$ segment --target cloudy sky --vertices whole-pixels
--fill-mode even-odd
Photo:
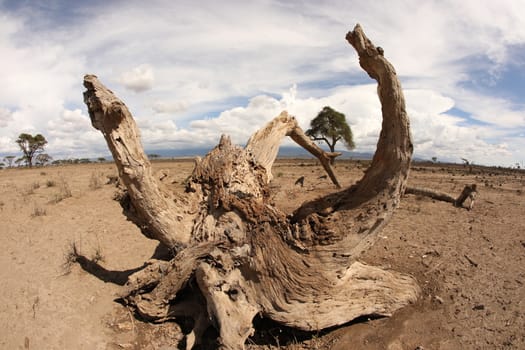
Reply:
[[[304,129],[320,110],[328,105],[344,113],[354,133],[357,151],[374,151],[380,125],[380,109],[374,82],[359,68],[355,51],[345,40],[345,34],[358,22],[375,44],[384,48],[385,54],[397,70],[405,92],[417,157],[458,162],[464,157],[477,164],[509,166],[525,160],[525,2],[521,0],[468,0],[432,1],[428,0],[364,1],[344,0],[322,1],[265,0],[255,1],[138,1],[0,0],[0,152],[0,156],[19,155],[15,139],[22,132],[43,134],[49,141],[47,152],[55,158],[105,156],[109,154],[100,133],[92,129],[82,97],[84,73],[95,74],[127,104],[140,125],[145,149],[176,149],[214,146],[222,133],[230,134],[235,142],[244,144],[251,133],[284,110],[294,114]]]

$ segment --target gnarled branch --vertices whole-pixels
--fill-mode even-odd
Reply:
[[[119,173],[128,191],[144,231],[169,246],[179,248],[176,255],[168,264],[152,263],[149,272],[140,272],[130,278],[123,296],[147,319],[162,321],[187,311],[188,300],[181,300],[189,289],[196,300],[206,304],[195,318],[196,326],[187,343],[197,343],[209,320],[220,333],[220,349],[242,349],[245,340],[251,333],[251,320],[258,312],[283,324],[306,330],[317,330],[345,323],[366,314],[387,315],[417,299],[419,289],[415,281],[407,275],[363,264],[358,261],[360,254],[375,241],[380,230],[390,219],[405,190],[412,152],[409,124],[401,87],[393,67],[383,56],[383,52],[374,46],[358,25],[345,37],[358,53],[361,67],[378,82],[378,92],[382,107],[383,124],[376,151],[370,167],[356,185],[304,204],[289,217],[270,204],[269,198],[271,171],[282,138],[288,136],[318,158],[334,183],[339,187],[335,174],[330,166],[330,161],[336,154],[324,152],[304,134],[293,117],[284,112],[250,138],[245,148],[233,145],[228,137],[223,136],[218,145],[205,157],[197,162],[184,196],[162,193],[151,174],[151,168],[140,143],[138,130],[127,108],[93,76],[85,76],[85,99],[94,127],[102,131],[119,169]]]

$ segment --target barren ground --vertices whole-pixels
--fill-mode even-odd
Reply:
[[[256,320],[257,334],[247,342],[250,349],[400,349],[525,349],[525,199],[524,190],[525,172],[475,167],[471,172],[462,166],[426,165],[414,164],[408,185],[429,187],[457,195],[466,183],[478,183],[479,195],[472,211],[454,208],[451,204],[409,195],[404,197],[400,207],[374,247],[361,257],[363,261],[414,275],[424,292],[418,303],[404,308],[389,318],[366,318],[338,328],[311,335],[286,329],[265,320]],[[107,163],[27,169],[0,169],[0,282],[0,349],[178,349],[175,340],[182,338],[178,324],[150,325],[135,318],[131,311],[113,300],[128,275],[154,255],[159,255],[156,242],[143,237],[138,229],[123,216],[118,203],[112,200],[115,188],[105,184],[108,175],[117,175],[115,166]],[[323,170],[312,160],[280,160],[274,165],[272,186],[275,204],[289,213],[302,202],[335,190],[328,180],[321,177]],[[192,161],[154,162],[155,170],[165,169],[169,175],[164,180],[177,191],[182,191],[184,181],[193,168]],[[344,186],[352,184],[362,176],[364,165],[353,162],[339,162],[336,171]],[[67,258],[73,243],[86,258],[98,260],[98,264],[67,264]],[[299,176],[305,176],[304,188],[293,184]]]

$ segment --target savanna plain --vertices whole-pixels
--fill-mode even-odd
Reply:
[[[421,299],[386,318],[365,317],[343,326],[316,333],[298,332],[263,319],[254,319],[256,334],[247,341],[246,349],[390,349],[525,349],[525,170],[429,163],[414,163],[411,169],[408,186],[425,187],[458,195],[466,184],[477,184],[478,194],[472,210],[457,208],[448,203],[420,196],[406,195],[376,244],[360,257],[363,262],[410,274],[416,278],[422,290]],[[115,184],[110,181],[118,175],[113,163],[97,163],[21,169],[13,168],[0,170],[0,340],[0,349],[176,349],[185,347],[179,343],[191,322],[187,320],[158,324],[145,323],[130,309],[115,300],[128,275],[141,268],[148,259],[168,254],[153,240],[146,239],[134,224],[126,219],[118,202],[114,200]],[[290,213],[303,202],[336,191],[318,163],[308,159],[280,159],[273,165],[272,200],[284,211]],[[175,191],[184,191],[184,184],[194,167],[191,159],[153,162],[159,182]],[[362,161],[338,161],[335,170],[344,187],[360,180],[368,164]],[[304,186],[294,183],[304,175]]]

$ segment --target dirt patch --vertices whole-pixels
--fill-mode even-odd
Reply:
[[[249,339],[248,349],[286,348],[291,349],[440,349],[525,348],[525,286],[525,221],[524,172],[487,168],[465,168],[461,166],[415,165],[412,169],[409,184],[458,194],[465,184],[478,183],[479,195],[472,211],[455,208],[449,204],[407,194],[376,244],[362,256],[362,261],[413,275],[424,291],[418,303],[401,310],[389,318],[366,318],[329,331],[312,334],[294,333],[263,322],[258,326],[259,338]],[[175,348],[185,329],[185,321],[155,325],[142,322],[125,307],[114,300],[125,277],[151,257],[159,255],[156,242],[144,238],[138,229],[123,216],[119,204],[112,200],[115,185],[105,185],[108,176],[116,176],[116,168],[110,164],[88,164],[34,169],[7,169],[0,171],[0,243],[2,247],[0,278],[3,284],[0,300],[0,348],[19,349],[166,349]],[[302,202],[333,191],[333,186],[314,160],[280,160],[274,165],[273,202],[289,214]],[[154,163],[163,183],[180,192],[193,166],[191,161]],[[366,164],[339,161],[336,170],[343,186],[351,185],[362,176]],[[98,273],[88,272],[77,264],[65,265],[72,243],[87,257],[96,259],[101,268]],[[294,184],[303,175],[303,183]]]

